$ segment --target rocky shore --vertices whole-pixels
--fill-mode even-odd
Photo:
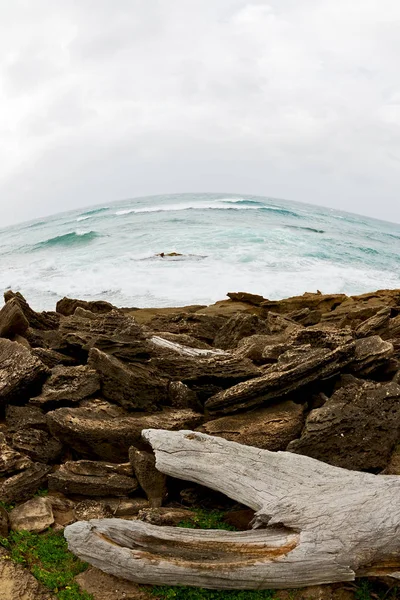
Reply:
[[[336,466],[378,474],[400,474],[400,290],[383,290],[359,296],[310,294],[277,301],[246,293],[229,293],[229,298],[213,305],[162,309],[119,309],[104,301],[89,302],[66,298],[59,301],[54,312],[35,313],[21,294],[7,291],[0,318],[0,537],[6,539],[10,531],[59,531],[75,521],[107,517],[142,520],[159,525],[195,521],[195,508],[223,511],[226,523],[239,529],[247,529],[252,518],[251,511],[207,489],[163,476],[156,469],[153,455],[141,436],[142,429],[195,430],[255,447],[275,451],[283,450],[306,455]],[[145,589],[90,569],[77,577],[82,589],[92,593],[94,600],[149,597]],[[0,590],[6,589],[4,599],[53,598],[26,572],[0,559]],[[310,597],[343,599],[355,597],[349,588],[325,586]],[[26,578],[24,596],[20,590],[22,578]]]

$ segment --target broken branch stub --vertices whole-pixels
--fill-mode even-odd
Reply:
[[[308,457],[286,452],[270,452],[190,431],[175,432],[149,429],[142,432],[155,451],[157,468],[167,475],[204,485],[252,508],[256,513],[252,530],[243,532],[207,531],[168,527],[158,527],[138,521],[107,519],[76,523],[66,528],[65,534],[70,550],[84,560],[106,572],[138,583],[194,586],[217,589],[248,589],[289,588],[353,580],[356,576],[383,575],[400,578],[400,476],[378,476],[334,467]]]

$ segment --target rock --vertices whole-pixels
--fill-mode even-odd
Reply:
[[[6,303],[0,311],[0,337],[12,338],[16,335],[24,335],[29,326],[29,324],[22,311],[18,303],[15,299],[12,299]]]
[[[105,301],[86,301],[64,297],[57,302],[56,308],[56,312],[65,316],[73,315],[77,307],[79,307],[96,314],[104,314],[110,312],[116,308],[111,304]]]
[[[90,594],[93,600],[156,600],[153,594],[147,592],[145,587],[107,574],[93,567],[91,567],[76,577],[75,580],[78,584],[80,589]]]
[[[41,330],[50,330],[57,329],[59,325],[59,315],[53,312],[46,312],[38,313],[33,310],[26,301],[25,299],[19,292],[15,293],[10,290],[4,293],[4,298],[6,303],[9,303],[11,300],[17,303],[29,324],[30,328]]]
[[[271,341],[275,341],[275,336],[257,334],[242,339],[239,342],[234,352],[237,357],[250,359],[257,365],[261,365],[271,361],[265,358],[263,354],[265,349],[271,345]]]
[[[32,429],[30,428],[46,430],[47,426],[45,414],[37,407],[8,405],[6,408],[6,413],[5,413],[8,432],[11,433],[21,430]]]
[[[333,350],[326,348],[311,348],[307,346],[301,346],[292,351],[287,352],[281,355],[278,362],[270,367],[264,375],[236,385],[229,389],[221,392],[210,398],[206,403],[206,408],[211,415],[232,413],[240,410],[253,408],[272,401],[282,398],[290,393],[297,392],[306,386],[316,381],[330,377],[337,374],[354,359],[355,347],[354,342],[350,342]]]
[[[248,508],[245,508],[237,510],[233,510],[226,513],[223,520],[229,525],[230,525],[236,529],[242,531],[246,530],[251,529],[251,523],[255,516],[255,512]]]
[[[318,324],[321,320],[323,312],[319,310],[310,310],[308,307],[290,312],[286,315],[288,318],[306,327]]]
[[[272,311],[279,314],[285,314],[305,308],[312,310],[318,310],[323,313],[334,310],[338,306],[342,304],[347,298],[347,296],[343,294],[330,294],[326,295],[317,293],[306,293],[301,296],[297,296],[281,300],[275,301],[267,300],[261,304],[263,311]]]
[[[259,306],[267,300],[264,297],[260,295],[243,292],[229,292],[227,295],[232,301],[237,302],[241,302],[250,304],[255,306]]]
[[[177,344],[180,344],[187,347],[192,348],[211,350],[213,349],[210,345],[195,338],[189,335],[185,334],[181,334],[166,332],[158,332],[157,335],[162,338]]]
[[[51,506],[54,518],[54,525],[61,529],[72,523],[76,521],[74,510],[75,506],[75,502],[67,498],[62,494],[58,492],[50,492],[46,498]]]
[[[50,349],[51,348],[33,348],[32,353],[40,359],[47,367],[51,369],[59,365],[70,366],[76,365],[76,360],[72,357]]]
[[[122,462],[128,459],[129,446],[141,444],[141,430],[148,428],[158,428],[170,430],[191,429],[198,427],[204,419],[203,415],[190,409],[166,409],[156,414],[146,414],[140,413],[130,416],[123,412],[117,413],[106,407],[97,408],[95,404],[90,404],[86,407],[76,408],[62,408],[51,412],[47,415],[50,432],[61,441],[83,456],[90,457],[94,456],[104,460],[115,462]]]
[[[296,438],[301,432],[304,420],[303,414],[304,406],[287,401],[281,404],[259,409],[249,412],[223,417],[206,423],[197,430],[199,431],[243,444],[273,451],[285,450],[289,442]]]
[[[349,369],[352,373],[363,376],[369,376],[379,369],[389,361],[394,354],[394,350],[393,346],[390,342],[384,341],[378,336],[373,336],[360,339],[356,341],[355,356],[353,361]]]
[[[26,530],[36,534],[46,530],[48,528],[54,523],[54,518],[51,505],[46,498],[40,497],[35,497],[20,505],[13,509],[9,514],[11,529],[18,531]]]
[[[286,450],[312,457],[330,464],[352,470],[379,472],[387,466],[392,452],[399,439],[400,429],[400,386],[395,383],[377,384],[370,382],[358,382],[339,389],[321,408],[310,411],[300,439],[292,441]]]
[[[0,504],[0,538],[5,538],[8,536],[9,530],[9,518],[7,510],[2,506]],[[0,587],[1,589],[1,584]]]
[[[12,446],[17,450],[23,452],[34,461],[47,464],[50,463],[55,463],[60,457],[62,453],[63,447],[61,443],[45,431],[36,429],[22,429],[14,434],[12,437]]]
[[[169,385],[168,391],[169,395],[170,403],[174,408],[191,408],[197,410],[201,407],[197,397],[197,394],[186,385],[180,381],[172,381]]]
[[[215,337],[220,328],[226,323],[227,317],[220,314],[214,314],[198,312],[194,313],[186,313],[182,312],[173,314],[161,314],[152,319],[150,324],[151,328],[154,332],[163,332],[167,331],[171,333],[188,335],[208,344],[212,345]]]
[[[90,496],[125,496],[136,490],[138,486],[137,482],[134,478],[119,474],[119,465],[100,464],[100,462],[82,461],[67,462],[60,466],[58,470],[48,476],[49,489],[61,492],[65,494],[70,494]]]
[[[74,508],[74,515],[76,520],[86,520],[106,518],[110,518],[114,516],[113,510],[112,509],[108,502],[103,500],[104,499],[98,500],[86,499],[77,503]]]
[[[132,446],[129,450],[129,458],[135,475],[141,487],[144,491],[150,503],[150,507],[155,508],[161,507],[167,495],[166,476],[157,470],[155,464],[155,456],[149,452],[139,450]]]
[[[162,507],[160,508],[151,508],[139,510],[138,519],[151,524],[161,526],[176,526],[183,521],[193,521],[196,515],[191,511],[187,509],[168,507]]]
[[[137,497],[137,498],[125,498],[118,499],[118,503],[113,509],[113,513],[115,517],[119,517],[134,516],[138,514],[140,510],[145,508],[149,508],[149,502],[144,498]]]
[[[389,307],[385,307],[377,312],[376,314],[365,321],[358,326],[355,330],[355,334],[357,338],[369,337],[369,336],[385,334],[388,330],[389,323],[391,314],[391,310]]]
[[[400,448],[397,444],[397,446],[391,456],[389,462],[386,467],[382,472],[382,474],[389,475],[400,475]]]
[[[335,584],[331,585],[311,586],[296,590],[295,600],[356,600],[358,597],[354,590],[346,588],[343,584]],[[274,600],[294,600],[292,591],[288,590],[279,590],[274,593]]]
[[[100,388],[100,380],[96,371],[86,366],[74,366],[70,367],[62,366],[57,366],[52,369],[51,375],[45,383],[42,389],[42,393],[38,396],[31,398],[30,405],[36,406],[46,409],[50,407],[55,408],[61,405],[76,403],[95,394]]]
[[[23,403],[27,401],[31,395],[35,395],[40,389],[42,383],[49,373],[49,371],[45,365],[28,350],[18,343],[10,341],[6,339],[0,339],[0,406],[6,404],[14,402]]]
[[[6,479],[0,480],[0,497],[3,501],[8,503],[21,502],[31,498],[37,491],[40,488],[47,483],[47,476],[51,469],[52,468],[40,463],[33,463],[23,471]]]
[[[155,411],[161,404],[165,404],[168,398],[168,388],[167,381],[160,378],[149,366],[142,364],[127,365],[114,357],[106,354],[95,348],[91,348],[89,355],[88,365],[99,373],[101,384],[101,390],[104,397],[118,404],[128,410],[138,410]]]
[[[11,475],[21,471],[31,466],[31,462],[28,457],[21,454],[8,445],[4,434],[0,433],[0,477]]]
[[[236,348],[241,339],[257,334],[270,334],[271,332],[270,328],[267,322],[256,315],[247,313],[239,313],[234,315],[220,328],[214,340],[214,346],[223,349]]]
[[[40,584],[29,571],[11,560],[7,551],[0,547],[0,578],[1,600],[57,600],[55,596],[53,595]]]

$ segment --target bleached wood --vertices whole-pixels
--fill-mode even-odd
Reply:
[[[175,342],[165,339],[159,336],[151,336],[150,341],[156,346],[161,347],[172,351],[182,356],[195,357],[199,357],[208,358],[216,356],[229,356],[229,353],[223,350],[219,349],[206,349],[194,348]]]
[[[206,531],[154,526],[139,521],[133,522],[111,519],[76,523],[66,528],[65,533],[70,549],[82,559],[108,573],[140,583],[195,586],[219,589],[250,589],[289,588],[351,580],[358,576],[382,574],[400,578],[400,476],[379,476],[337,468],[307,457],[285,452],[272,452],[242,445],[196,432],[182,431],[144,430],[143,436],[155,450],[157,468],[167,475],[201,484],[223,493],[257,511],[251,531],[242,532]]]

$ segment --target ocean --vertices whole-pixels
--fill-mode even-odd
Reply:
[[[357,294],[382,288],[400,288],[400,225],[313,205],[249,195],[213,194],[177,194],[131,199],[64,213],[0,230],[0,289],[20,291],[36,310],[54,310],[56,301],[64,296],[89,300],[100,299],[107,300],[118,306],[141,307],[181,306],[191,304],[208,304],[224,298],[229,291],[246,291],[274,299],[310,292]],[[182,255],[161,258],[158,253]]]

